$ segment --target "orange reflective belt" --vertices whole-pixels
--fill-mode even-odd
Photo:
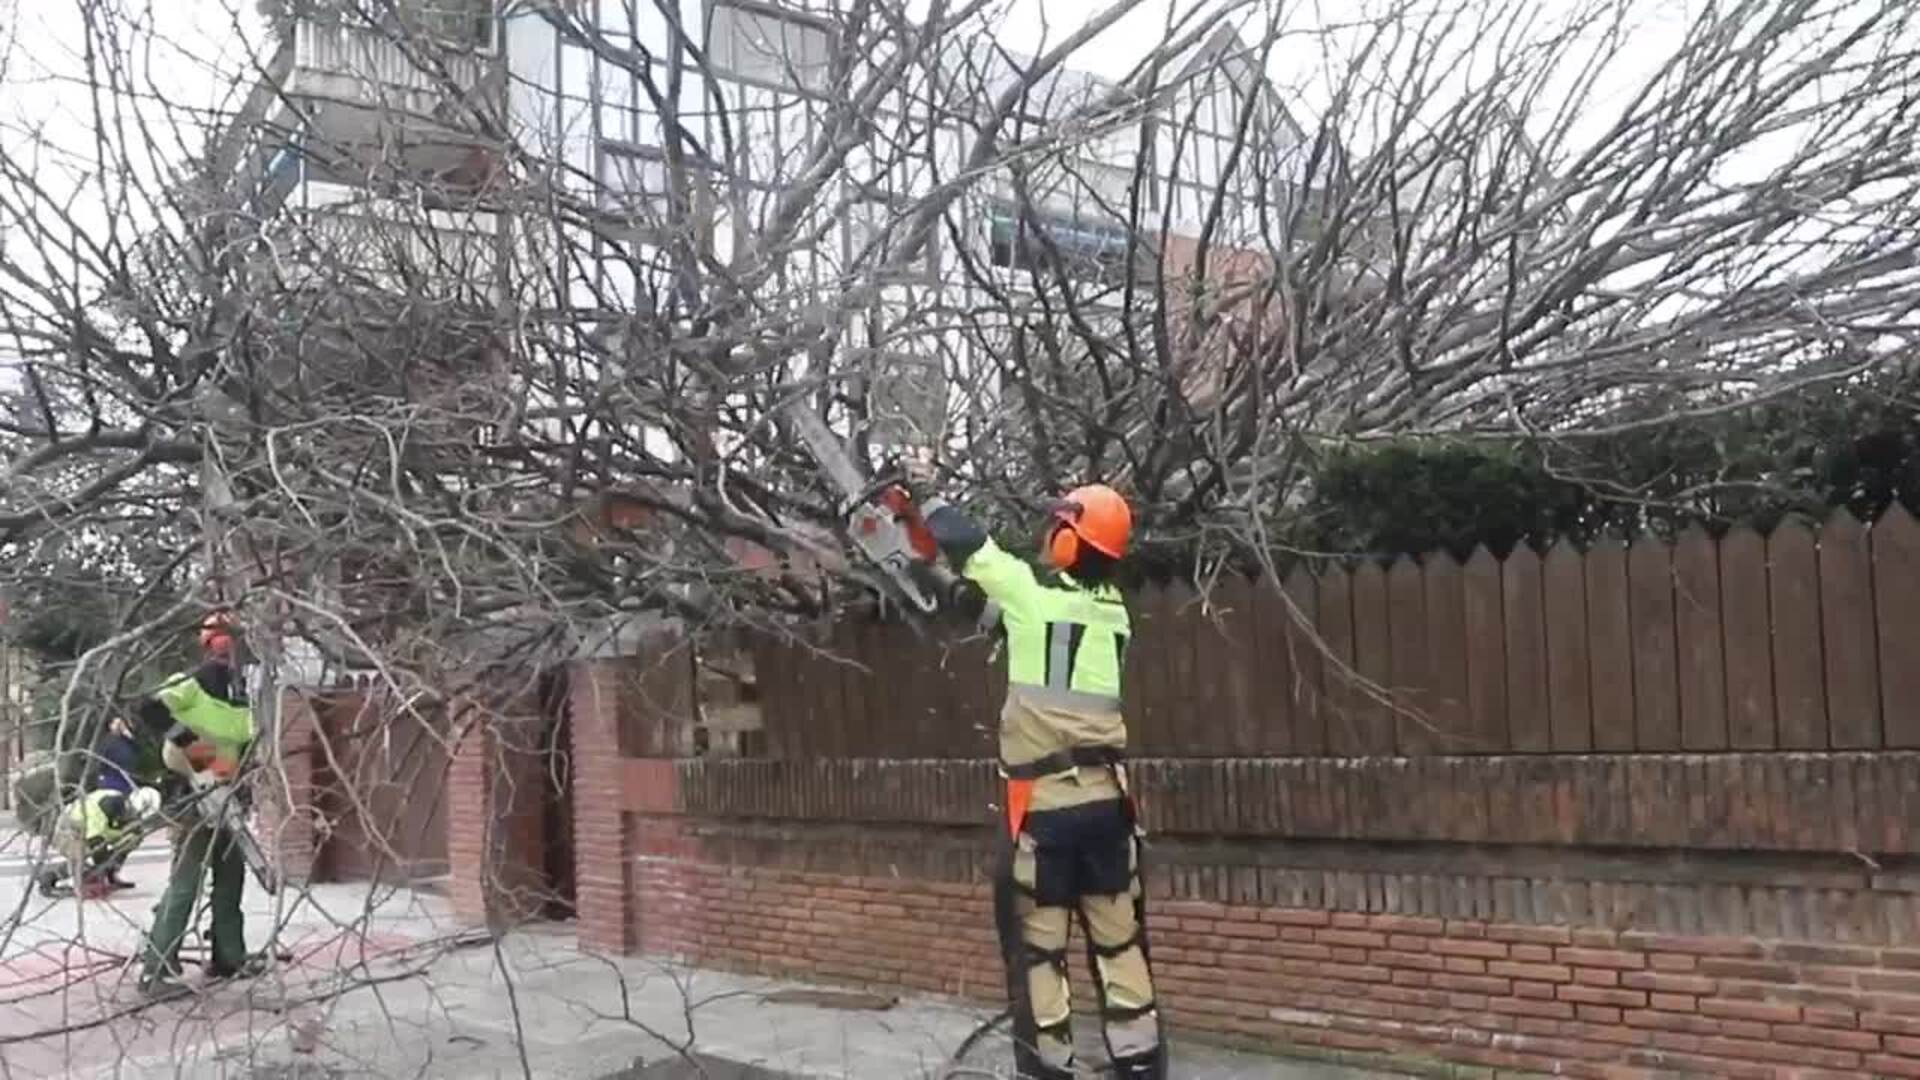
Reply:
[[[1031,779],[1020,780],[1008,779],[1007,784],[1006,813],[1011,838],[1018,838],[1030,805],[1035,781]]]

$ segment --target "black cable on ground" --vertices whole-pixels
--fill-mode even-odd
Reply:
[[[967,1055],[978,1042],[1011,1017],[1012,1009],[1010,1005],[980,1024],[964,1039],[949,1060],[949,1064],[958,1064],[964,1061]]]

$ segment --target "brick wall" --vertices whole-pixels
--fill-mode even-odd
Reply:
[[[292,689],[282,692],[279,713],[283,784],[271,785],[257,797],[258,814],[270,847],[278,852],[284,876],[290,881],[300,882],[312,879],[319,843],[314,810],[314,782],[318,702],[305,690]]]
[[[529,691],[490,702],[463,700],[453,713],[454,748],[446,769],[447,838],[450,866],[450,896],[456,917],[470,923],[499,926],[533,917],[542,911],[551,896],[546,877],[546,749],[542,738],[547,723],[535,693]]]
[[[1879,945],[1837,945],[1720,934],[1699,935],[1177,898],[1180,872],[1164,865],[1152,875],[1152,949],[1169,1019],[1180,1030],[1312,1050],[1366,1053],[1584,1076],[1920,1076],[1920,950]],[[1000,1000],[1004,983],[991,927],[985,835],[960,832],[920,840],[912,828],[761,827],[640,817],[629,820],[638,947],[652,955],[745,971]],[[1077,959],[1075,998],[1092,1000]],[[1337,907],[1339,887],[1330,881],[1323,895]],[[840,860],[848,870],[801,869]]]
[[[1740,1077],[1920,1075],[1920,951],[1796,943],[1293,908],[1166,900],[1150,914],[1155,967],[1170,1021],[1180,1029],[1303,1048],[1437,1059],[1500,1068],[1603,1077],[1691,1074]],[[987,886],[722,865],[696,858],[642,857],[636,883],[650,913],[640,944],[651,954],[745,971],[1000,1000],[1004,985],[993,938]],[[1076,961],[1075,997],[1088,1002],[1090,990]]]

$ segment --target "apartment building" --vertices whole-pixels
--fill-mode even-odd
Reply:
[[[1016,84],[1025,58],[984,37],[943,42],[871,102],[869,136],[805,199],[792,194],[816,175],[836,94],[891,58],[853,51],[831,13],[768,0],[680,0],[677,7],[636,0],[404,0],[368,21],[361,5],[289,0],[274,15],[280,42],[234,163],[255,214],[275,220],[273,255],[287,281],[308,273],[335,283],[486,309],[556,312],[572,328],[603,318],[611,335],[635,307],[671,301],[691,243],[716,281],[736,273],[752,279],[760,300],[808,317],[827,309],[844,324],[842,347],[867,368],[876,443],[922,444],[945,427],[955,404],[947,389],[972,378],[996,331],[980,311],[1033,291],[1035,276],[1081,301],[1094,318],[1122,319],[1122,289],[1156,271],[1186,275],[1198,237],[1211,219],[1214,260],[1242,277],[1271,247],[1301,134],[1237,37],[1225,28],[1163,70],[1155,94],[1130,108],[1114,108],[1120,88],[1089,73],[1062,69],[1026,89],[1000,143],[1019,147],[1084,115],[1100,119],[1020,156],[1021,167],[963,177],[977,116]],[[909,212],[943,185],[964,191],[909,259],[901,254]],[[513,174],[520,198],[490,203],[490,179]],[[670,65],[682,33],[705,63]],[[852,83],[833,81],[850,64]]]

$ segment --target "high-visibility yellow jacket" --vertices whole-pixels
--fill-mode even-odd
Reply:
[[[121,793],[104,788],[88,793],[67,808],[68,827],[89,843],[115,843],[125,835],[124,821],[121,826],[116,826],[102,805],[105,800],[111,798],[126,798]]]
[[[228,772],[237,767],[258,731],[237,672],[219,665],[208,664],[190,673],[177,674],[165,681],[142,710],[142,718],[150,727],[165,729],[166,741],[178,747],[204,741]]]
[[[1127,740],[1122,701],[1124,657],[1132,629],[1121,593],[1111,585],[1087,586],[1062,573],[1042,582],[1029,564],[1005,551],[951,507],[939,506],[927,514],[928,527],[961,575],[977,584],[998,607],[1006,644],[1009,690],[1001,715],[1000,752],[1002,771],[1012,779],[1035,779],[1030,808],[1039,812],[1123,795],[1111,765],[1122,760]]]

